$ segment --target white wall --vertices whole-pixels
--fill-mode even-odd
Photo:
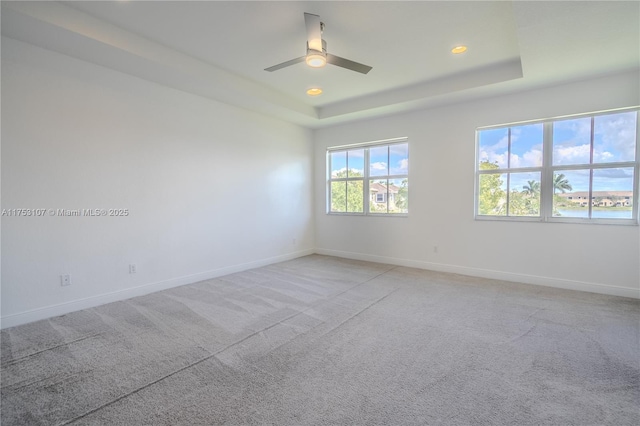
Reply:
[[[2,209],[33,208],[53,209],[114,208],[129,209],[129,217],[2,217],[2,327],[6,327],[152,291],[311,253],[314,247],[313,220],[312,134],[310,130],[178,91],[3,37],[2,42]],[[71,274],[72,285],[60,287],[60,274]],[[138,271],[134,276],[128,273],[128,264],[136,263]]]
[[[640,297],[640,238],[638,226],[594,225],[481,221],[474,221],[475,127],[639,105],[638,71],[619,75],[539,90],[426,110],[319,130],[315,134],[316,245],[319,253],[502,279],[634,297]],[[326,180],[325,151],[326,147],[392,138],[408,136],[410,145],[410,216],[406,218],[338,216],[325,214]]]
[[[312,131],[297,126],[161,86],[3,37],[2,42],[2,208],[76,209],[91,208],[124,208],[130,211],[129,217],[2,217],[2,272],[1,303],[2,328],[314,252],[427,268],[634,297],[640,296],[640,235],[638,227],[473,221],[474,131],[479,126],[635,105],[640,104],[637,72],[529,92]],[[325,149],[329,146],[398,137],[410,137],[411,215],[407,218],[351,217],[325,215]],[[71,274],[72,286],[60,287],[60,274]],[[130,262],[138,266],[136,275],[127,273]]]

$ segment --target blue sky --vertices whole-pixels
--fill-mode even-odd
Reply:
[[[543,124],[539,123],[535,124],[513,127],[511,128],[512,132],[511,138],[512,146],[510,164],[511,168],[520,167],[538,167],[542,165]],[[494,129],[480,131],[480,161],[487,161],[498,164],[502,168],[506,168],[509,166],[508,159],[508,128]]]
[[[594,163],[625,161],[633,161],[635,157],[636,119],[636,111],[598,116],[594,118]],[[585,164],[590,162],[591,119],[587,117],[557,121],[553,125],[553,166]],[[543,127],[541,123],[512,127],[510,167],[539,167],[542,163],[542,137]],[[495,162],[502,168],[508,167],[508,128],[480,130],[479,139],[479,161]],[[612,168],[595,171],[594,175],[593,190],[633,190],[633,168]],[[575,191],[588,190],[589,171],[556,171],[565,174]],[[511,189],[521,190],[523,185],[536,176],[512,173]]]

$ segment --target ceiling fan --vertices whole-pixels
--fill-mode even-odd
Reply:
[[[324,29],[324,23],[320,21],[320,17],[314,14],[304,13],[306,29],[307,29],[307,55],[294,59],[266,68],[265,71],[272,72],[304,61],[310,66],[316,68],[323,67],[327,63],[361,73],[366,75],[372,68],[372,67],[327,53],[326,46],[326,41],[322,39],[322,33]]]

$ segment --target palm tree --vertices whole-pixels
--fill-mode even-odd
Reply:
[[[523,193],[531,197],[535,197],[540,191],[540,182],[538,182],[534,180],[528,180],[528,185],[524,185],[523,188]]]
[[[553,181],[554,193],[558,191],[564,193],[567,191],[571,191],[572,187],[565,175],[563,174],[554,175]]]

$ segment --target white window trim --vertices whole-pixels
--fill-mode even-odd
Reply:
[[[596,112],[571,115],[497,125],[479,127],[476,129],[475,148],[476,152],[475,159],[474,218],[480,221],[502,221],[588,224],[619,225],[633,225],[638,226],[640,213],[638,197],[640,191],[639,187],[640,175],[640,106],[629,107]],[[480,161],[479,138],[480,131],[485,130],[519,126],[538,123],[543,123],[543,163],[541,167],[514,168],[501,169],[500,172],[509,174],[523,172],[541,172],[541,188],[540,217],[522,216],[512,216],[482,215],[478,214],[479,192],[479,176],[485,174],[495,174],[496,171],[479,170]],[[552,165],[552,159],[553,147],[552,142],[553,122],[563,120],[599,116],[633,111],[637,111],[636,126],[636,161],[571,165]],[[557,217],[552,216],[553,190],[549,190],[552,186],[553,175],[556,170],[592,170],[608,168],[623,168],[634,167],[633,197],[632,210],[635,214],[631,219]],[[590,187],[589,203],[591,203],[591,185]],[[593,155],[593,143],[591,149]]]
[[[409,178],[409,167],[406,174],[398,175],[370,176],[370,167],[369,148],[380,146],[386,146],[404,143],[408,143],[408,137],[399,137],[390,139],[368,142],[328,147],[326,151],[326,184],[325,211],[327,215],[346,216],[390,217],[408,217],[409,213],[370,212],[370,179],[382,178],[390,180],[397,179]],[[363,212],[331,212],[331,182],[348,181],[358,181],[363,179]],[[353,178],[343,178],[331,179],[331,153],[336,152],[353,150],[360,148],[365,150],[363,177]],[[408,145],[408,152],[411,150]],[[388,196],[386,201],[388,204]]]

